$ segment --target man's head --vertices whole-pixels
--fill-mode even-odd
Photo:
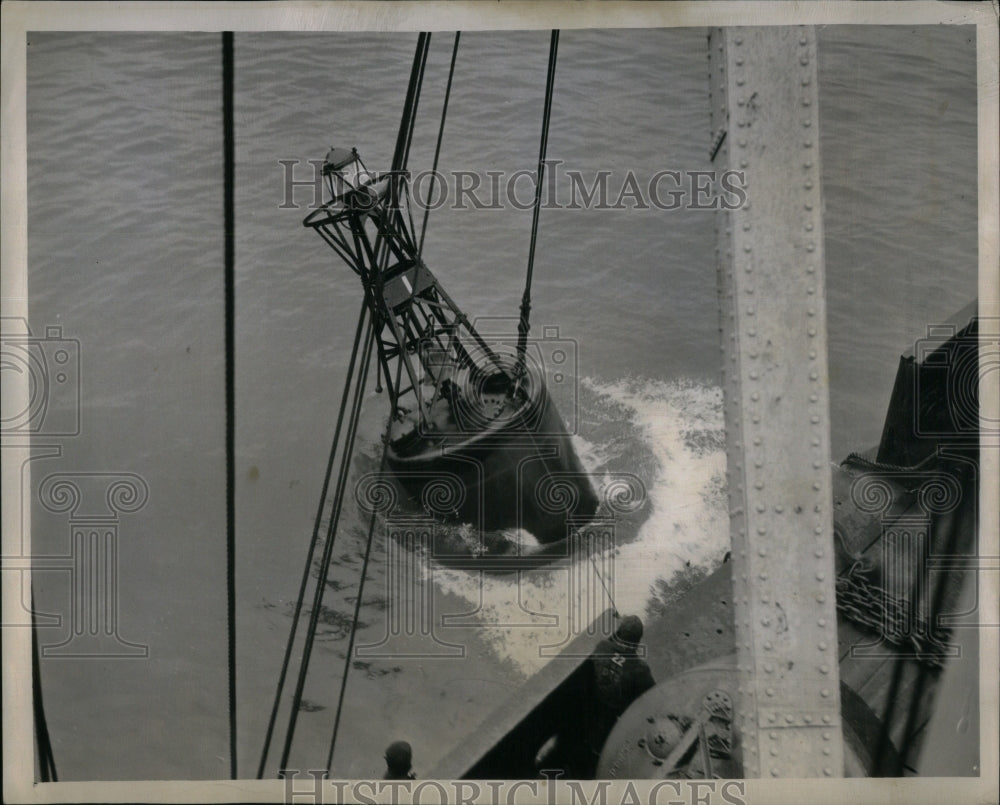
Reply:
[[[643,635],[643,625],[641,620],[638,616],[630,615],[623,618],[615,633],[615,640],[618,642],[630,647],[634,647],[638,645]]]
[[[384,756],[389,769],[401,773],[405,773],[410,770],[412,761],[412,752],[410,744],[405,741],[395,741],[386,748]]]

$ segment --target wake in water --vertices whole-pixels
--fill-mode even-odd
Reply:
[[[726,508],[724,430],[721,389],[690,381],[657,381],[633,377],[610,383],[587,377],[580,384],[580,427],[573,445],[602,497],[623,473],[635,475],[645,487],[645,500],[630,513],[614,517],[612,547],[593,557],[584,552],[548,567],[501,576],[435,567],[429,580],[439,590],[471,603],[470,619],[480,623],[479,638],[501,659],[528,676],[541,668],[555,650],[540,653],[539,646],[557,647],[588,627],[595,616],[614,603],[620,613],[648,613],[654,606],[658,589],[668,588],[675,575],[711,569],[720,562],[728,544],[728,517]],[[531,535],[521,533],[508,536],[526,547],[531,545]]]

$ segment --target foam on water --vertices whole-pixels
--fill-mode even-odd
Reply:
[[[597,563],[621,613],[645,613],[658,580],[669,582],[675,573],[689,567],[708,567],[719,562],[728,544],[728,522],[725,499],[725,460],[721,389],[687,380],[659,381],[632,377],[611,382],[588,378],[580,384],[586,435],[573,437],[579,457],[601,491],[621,473],[634,473],[644,484],[648,503],[639,519],[616,521],[613,565],[606,554]],[[567,571],[566,566],[503,576],[434,569],[434,578],[439,588],[468,600],[478,611],[484,642],[502,659],[509,661],[526,676],[538,671],[546,662],[538,647],[557,645],[588,626],[593,616],[611,604],[588,556],[579,556]],[[588,580],[570,592],[569,575]],[[525,546],[535,541],[526,533],[514,537]]]

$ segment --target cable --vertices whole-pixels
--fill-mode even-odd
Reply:
[[[531,303],[530,300],[543,179],[549,129],[559,37],[559,30],[555,29],[551,33],[548,67],[536,183],[536,187],[525,289],[522,297],[518,330],[518,371],[523,373]]]
[[[354,396],[336,488],[334,494],[333,509],[327,532],[327,537],[320,563],[320,573],[311,610],[296,687],[293,696],[288,728],[280,762],[280,776],[284,775],[290,752],[313,646],[336,534],[355,440],[363,396],[372,354],[374,328],[369,320],[362,350],[362,366],[354,391]]]
[[[362,299],[350,360],[344,385],[343,393],[325,472],[311,539],[292,619],[292,624],[285,651],[261,756],[257,772],[257,779],[262,779],[271,741],[299,621],[307,588],[316,547],[319,537],[322,520],[344,418],[350,393],[351,381],[353,377],[367,311],[367,303]]]
[[[373,507],[369,525],[365,555],[362,566],[358,592],[353,615],[352,626],[345,658],[345,666],[339,693],[334,725],[326,765],[327,774],[331,771],[335,746],[337,740],[347,682],[355,641],[357,626],[367,573],[376,521],[377,509]],[[388,443],[386,441],[379,470],[380,477],[385,469],[386,459],[388,452]]]
[[[445,124],[449,103],[461,32],[456,30],[446,89],[442,110],[431,175],[432,177],[431,192],[433,192],[434,180],[436,178]],[[427,207],[425,207],[418,249],[418,258],[421,256],[429,217],[431,199],[428,197]]]
[[[226,31],[222,33],[224,162],[224,242],[225,284],[225,341],[226,363],[225,373],[226,405],[226,510],[227,522],[226,545],[227,563],[226,568],[228,647],[229,749],[231,779],[237,779],[236,658],[235,589],[235,326],[234,315],[235,309],[234,176],[235,160],[233,31]]]

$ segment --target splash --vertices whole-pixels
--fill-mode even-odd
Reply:
[[[557,645],[567,642],[610,604],[608,589],[620,613],[647,613],[655,586],[690,568],[711,568],[719,563],[728,545],[728,517],[726,508],[724,430],[721,388],[686,380],[662,381],[632,377],[610,382],[585,377],[580,385],[581,433],[574,436],[574,448],[601,491],[621,472],[632,473],[643,481],[648,502],[638,517],[615,522],[614,549],[595,561],[585,556],[555,567],[505,577],[434,568],[434,578],[437,588],[472,603],[482,640],[497,657],[527,676],[540,670]],[[523,544],[531,544],[531,535],[523,533],[511,536]]]

